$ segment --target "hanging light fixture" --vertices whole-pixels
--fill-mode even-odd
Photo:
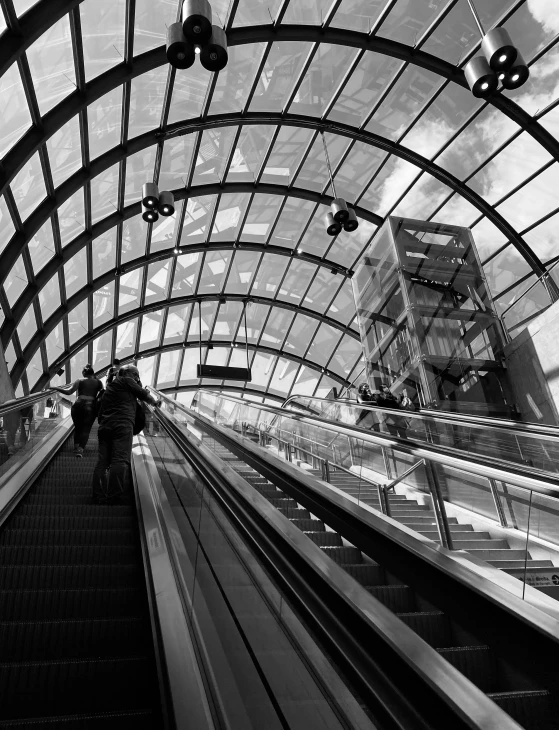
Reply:
[[[154,209],[158,207],[159,201],[159,193],[158,186],[152,182],[148,182],[143,185],[142,190],[142,204],[147,208]]]
[[[472,58],[464,68],[466,80],[474,96],[481,98],[487,98],[497,90],[499,80],[503,83],[503,87],[507,89],[516,89],[523,85],[529,77],[529,70],[506,29],[499,27],[493,29],[485,33],[479,16],[472,0],[467,0],[469,6],[482,38],[481,49],[484,55]]]
[[[168,61],[173,68],[184,70],[189,68],[193,65],[196,56],[194,47],[186,39],[184,35],[182,23],[172,23],[167,30],[167,40],[166,53]]]
[[[182,10],[182,26],[184,35],[191,43],[202,45],[209,41],[212,35],[212,10],[208,0],[185,0]]]
[[[201,48],[200,55],[200,62],[205,69],[212,72],[216,72],[222,70],[226,66],[228,61],[227,38],[224,30],[218,26],[213,25],[211,38],[208,43]]]
[[[358,220],[354,209],[349,207],[348,211],[349,215],[346,221],[344,222],[343,227],[346,232],[351,232],[355,231],[358,227]]]
[[[161,215],[165,217],[172,216],[175,211],[174,201],[174,197],[172,193],[168,191],[162,191],[159,197],[159,201],[158,210]]]
[[[142,202],[142,217],[145,222],[150,223],[154,223],[158,221],[159,215],[157,208],[146,207]]]
[[[351,213],[346,201],[342,198],[338,198],[333,177],[329,156],[325,140],[324,132],[321,131],[322,140],[324,148],[326,161],[332,187],[334,198],[331,204],[331,211],[325,215],[324,221],[327,233],[332,236],[338,235],[341,231],[343,223],[345,231],[354,231],[358,226],[358,220],[353,211],[354,222],[350,228],[346,228],[345,224],[349,221]]]

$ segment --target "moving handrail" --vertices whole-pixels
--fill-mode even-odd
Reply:
[[[48,389],[43,391],[7,401],[0,405],[0,417],[6,414],[14,411],[21,410],[43,400],[48,397],[57,393],[54,389]]]

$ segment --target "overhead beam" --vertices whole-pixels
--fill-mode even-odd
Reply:
[[[129,311],[104,323],[82,337],[62,356],[49,365],[51,376],[69,359],[90,342],[121,324],[144,314],[160,311],[168,308],[192,303],[224,300],[242,302],[250,301],[292,311],[329,325],[334,329],[356,340],[360,339],[359,333],[335,320],[308,308],[268,297],[220,293],[185,296],[152,303]],[[108,277],[101,277],[95,281],[93,286],[81,290],[68,300],[67,304],[60,306],[44,324],[43,328],[35,333],[25,348],[11,371],[12,380],[16,386],[26,367],[42,344],[67,313],[72,310],[91,293],[101,287],[95,285],[103,278],[107,284],[111,279]],[[213,340],[212,344],[217,345],[221,340]]]
[[[245,114],[224,114],[212,116],[203,121],[194,120],[172,124],[164,134],[156,129],[130,140],[125,147],[119,145],[98,158],[87,168],[82,168],[55,190],[54,196],[47,198],[25,222],[21,230],[16,232],[0,256],[0,284],[2,284],[24,247],[57,209],[86,183],[125,158],[157,143],[161,138],[197,132],[205,129],[228,126],[270,124],[325,130],[384,150],[424,170],[466,199],[493,223],[517,249],[538,276],[546,274],[546,268],[520,234],[487,201],[449,172],[410,149],[370,132],[356,130],[349,125],[323,122],[308,116],[289,114],[269,114],[249,112]],[[257,192],[287,195],[329,204],[331,197],[291,186],[275,186],[268,183],[231,183],[217,184],[174,190],[177,199],[230,192]],[[119,223],[140,212],[140,205],[137,203],[109,216],[78,237],[63,249],[62,255],[52,260],[47,268],[36,277],[38,291],[60,267],[89,242]],[[357,208],[359,217],[380,225],[384,218],[363,208]]]
[[[274,355],[295,362],[330,378],[345,387],[350,386],[350,382],[333,372],[309,360],[279,349],[263,345],[248,344],[248,350]],[[140,354],[142,359],[165,352],[177,350],[200,348],[200,341],[195,341],[182,344],[165,345],[144,351]],[[30,392],[34,393],[42,390],[60,367],[64,367],[75,352],[72,347],[72,353],[68,353],[53,367],[49,368],[48,373],[43,374]],[[204,348],[211,344],[214,349],[221,347],[232,348],[233,342],[220,340],[218,341],[202,340],[201,346]],[[133,356],[122,359],[122,364],[136,360]],[[240,346],[245,349],[245,342]],[[93,336],[89,336],[87,341],[91,340]]]
[[[222,385],[218,386],[216,385],[214,390],[221,392],[227,392],[244,393],[276,401],[281,404],[285,402],[285,397],[272,394],[268,391],[260,391],[253,388],[238,386]],[[207,385],[202,388],[198,385],[192,385],[190,386],[181,386],[174,388],[158,388],[159,392],[164,393],[169,395],[180,392],[192,392],[209,389]],[[247,404],[252,402],[248,399],[246,399]]]
[[[174,247],[160,250],[129,261],[119,268],[113,268],[74,295],[72,301],[82,293],[81,301],[94,291],[114,280],[118,276],[159,261],[172,260],[180,255],[203,252],[228,250],[235,251],[252,251],[256,253],[276,255],[306,261],[340,274],[345,277],[352,277],[354,272],[346,269],[338,263],[304,252],[299,254],[290,249],[280,246],[230,241],[222,241],[208,244],[202,243],[179,247],[179,254],[175,253]],[[75,241],[63,249],[61,256],[55,257],[41,270],[34,283],[28,285],[12,308],[11,316],[6,318],[0,330],[0,340],[6,347],[23,316],[38,293],[66,262],[85,245],[82,241]]]

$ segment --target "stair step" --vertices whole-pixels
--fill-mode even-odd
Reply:
[[[0,652],[3,662],[15,662],[61,660],[80,658],[131,656],[139,654],[143,648],[142,633],[149,629],[141,618],[111,618],[98,619],[71,619],[65,620],[0,622]]]
[[[362,557],[361,552],[358,548],[345,546],[339,547],[333,547],[325,546],[321,548],[332,560],[341,565],[348,564],[356,564],[362,561]]]
[[[427,612],[415,612],[397,613],[398,617],[402,620],[423,639],[433,647],[438,648],[448,647],[450,643],[450,627],[448,619],[442,612],[436,611],[431,611]]]
[[[10,566],[45,565],[49,566],[62,565],[100,565],[131,564],[136,556],[136,548],[129,545],[73,545],[46,545],[0,546],[0,566]]]
[[[280,507],[279,511],[291,520],[292,519],[310,519],[310,514],[307,509],[299,508],[284,507]]]
[[[25,545],[45,546],[50,545],[72,545],[78,542],[82,545],[102,545],[106,546],[119,545],[131,546],[136,544],[136,534],[133,530],[119,529],[60,530],[6,529],[0,532],[0,546]]]
[[[366,590],[370,593],[392,611],[396,613],[403,613],[412,612],[415,608],[415,600],[413,592],[408,586],[402,585],[389,585],[387,586],[366,586]]]
[[[526,730],[539,730],[543,727],[547,730],[556,730],[559,726],[557,719],[558,711],[557,700],[546,690],[527,690],[520,691],[488,693],[489,697]]]
[[[370,587],[385,584],[385,576],[384,569],[380,566],[367,563],[360,563],[358,564],[344,564],[343,569],[363,586],[367,586]]]
[[[465,647],[438,648],[438,653],[448,661],[465,676],[482,690],[487,693],[499,689],[496,687],[497,679],[497,669],[494,655],[488,646],[467,646]]]
[[[121,712],[71,715],[37,718],[29,718],[21,720],[7,721],[2,721],[0,727],[4,729],[25,730],[148,730],[154,730],[158,721],[150,710],[132,710],[128,712]]]
[[[482,552],[488,551],[493,552],[495,549],[510,552],[510,549],[506,540],[494,539],[469,539],[463,540],[453,535],[453,548],[457,550],[467,550],[467,551],[477,555]],[[475,535],[478,533],[472,533]]]
[[[525,552],[519,549],[504,548],[498,548],[494,549],[492,548],[482,549],[468,548],[469,553],[485,561],[520,560],[524,560]]]
[[[504,558],[500,560],[496,559],[488,560],[489,564],[509,572],[513,569],[518,569],[514,572],[510,573],[515,576],[519,578],[518,570],[523,574],[525,563],[524,559],[508,559]],[[529,559],[526,563],[527,570],[538,568],[554,568],[552,561],[548,560],[537,560]]]
[[[325,546],[342,546],[342,540],[338,533],[332,532],[323,531],[313,532],[309,532],[307,531],[303,533],[312,540],[318,545],[322,547]]]
[[[157,681],[155,677],[151,677],[149,662],[143,657],[104,659],[0,664],[0,716],[4,721],[21,717],[24,703],[26,718],[56,715],[99,713],[120,710],[124,707],[144,707]],[[62,688],[64,692],[54,692],[53,688]]]
[[[310,518],[308,519],[292,519],[291,521],[296,527],[302,531],[307,532],[315,532],[324,531],[325,527],[324,523],[320,520]]]
[[[72,531],[79,530],[130,530],[136,526],[133,517],[125,517],[113,516],[108,512],[103,516],[63,516],[59,517],[53,516],[15,516],[8,522],[8,529],[19,530],[42,530],[63,531],[68,530]]]
[[[145,596],[141,587],[119,587],[112,588],[52,590],[0,590],[0,621],[22,621],[58,619],[62,620],[80,618],[121,618],[137,614],[145,605]]]
[[[143,576],[138,566],[134,565],[72,565],[68,566],[60,565],[54,565],[0,566],[0,590],[36,590],[58,589],[65,590],[83,588],[115,588],[123,586],[135,587],[143,581]]]
[[[485,532],[463,531],[453,530],[451,531],[454,544],[458,541],[467,541],[476,542],[479,540],[491,539],[489,533]],[[417,530],[420,534],[433,540],[439,540],[439,534],[437,530]]]

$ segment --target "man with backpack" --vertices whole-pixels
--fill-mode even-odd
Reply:
[[[161,405],[141,386],[139,371],[134,365],[128,365],[123,367],[111,381],[107,380],[107,386],[102,398],[98,415],[99,428],[98,432],[99,450],[98,460],[94,472],[92,485],[94,502],[101,504],[118,504],[127,503],[130,499],[126,492],[130,465],[133,435],[142,429],[135,429],[138,401],[146,402],[157,406]],[[110,467],[110,472],[107,479],[107,471]]]

